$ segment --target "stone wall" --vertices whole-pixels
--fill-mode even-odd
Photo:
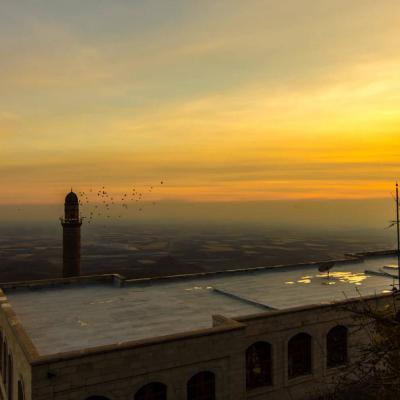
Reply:
[[[11,371],[13,377],[12,380],[13,384],[12,389],[12,399],[18,400],[18,380],[22,383],[26,399],[31,399],[32,378],[31,373],[32,371],[30,361],[33,356],[37,355],[30,340],[25,333],[14,312],[11,307],[7,302],[3,292],[0,289],[0,302],[1,306],[0,319],[0,329],[2,334],[3,342],[7,344],[8,352],[12,357],[13,363],[13,367]],[[0,398],[7,399],[8,394],[3,381],[4,367],[3,364],[2,375],[0,381]],[[33,353],[29,354],[30,350]],[[3,354],[4,349],[1,350]]]
[[[345,371],[343,367],[330,369],[326,368],[326,335],[333,326],[344,325],[349,328],[349,363],[357,358],[360,346],[366,339],[363,331],[358,330],[354,315],[348,308],[360,306],[360,300],[352,300],[326,305],[314,305],[279,311],[270,311],[255,315],[232,319],[219,315],[209,319],[211,328],[158,338],[93,348],[88,344],[84,350],[40,357],[1,291],[0,327],[14,360],[13,377],[13,399],[17,400],[17,383],[19,379],[24,382],[25,400],[83,400],[93,395],[101,395],[113,400],[133,400],[135,393],[144,385],[151,382],[162,382],[168,387],[168,400],[186,400],[186,383],[195,374],[202,371],[211,371],[216,375],[216,400],[268,399],[273,400],[301,400],[315,395],[319,388],[326,387],[326,383]],[[272,344],[272,385],[246,391],[246,348],[260,340]],[[288,342],[295,334],[304,332],[312,336],[312,374],[292,379],[288,379]],[[390,294],[362,299],[372,304],[382,305],[393,300]],[[102,276],[95,279],[113,282],[116,277]],[[4,385],[0,382],[0,398],[5,396]],[[49,281],[44,285],[53,285],[61,282]],[[89,277],[78,280],[86,281]]]
[[[100,350],[96,353],[82,356],[70,354],[60,355],[59,361],[43,360],[36,362],[32,369],[33,383],[32,392],[35,400],[53,399],[57,400],[76,399],[85,399],[91,395],[104,395],[112,400],[123,399],[133,399],[134,393],[146,384],[155,381],[165,383],[168,388],[168,399],[186,400],[186,381],[198,372],[206,370],[213,372],[216,376],[217,399],[244,399],[242,378],[244,365],[240,354],[241,346],[245,333],[245,328],[238,324],[233,327],[212,330],[200,331],[195,334],[175,338],[171,337],[158,343],[144,343],[138,346],[116,350]],[[49,380],[49,371],[52,376]]]
[[[301,307],[297,309],[265,313],[233,320],[218,315],[213,318],[214,328],[182,335],[173,335],[163,340],[144,341],[140,343],[124,345],[117,349],[112,346],[79,353],[67,353],[38,360],[32,367],[33,399],[76,400],[84,400],[91,395],[103,395],[112,400],[131,400],[138,389],[150,382],[162,382],[168,386],[168,400],[186,400],[186,382],[195,374],[201,371],[212,371],[216,377],[217,400],[240,400],[249,399],[294,400],[308,398],[316,394],[319,388],[326,387],[326,383],[339,374],[343,373],[343,367],[330,369],[326,368],[326,336],[330,329],[340,324],[349,327],[349,361],[356,359],[360,344],[364,341],[363,332],[355,328],[353,314],[342,307],[353,302],[347,302],[334,305]],[[248,347],[257,341],[266,341],[272,345],[273,372],[273,385],[246,392],[246,373],[245,354]],[[312,374],[293,379],[288,379],[287,345],[291,337],[300,332],[309,333],[312,338]],[[388,299],[387,295],[367,300],[384,304]]]

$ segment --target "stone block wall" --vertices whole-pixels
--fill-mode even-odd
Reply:
[[[231,329],[214,332],[210,330],[188,337],[171,337],[158,343],[148,343],[130,348],[109,351],[105,349],[96,354],[81,356],[71,354],[61,356],[59,361],[43,360],[32,366],[33,396],[34,400],[51,399],[57,400],[76,399],[83,400],[92,395],[102,395],[112,400],[133,399],[135,392],[147,383],[160,382],[167,385],[168,399],[182,400],[186,399],[186,383],[195,374],[202,371],[212,371],[215,375],[217,396],[219,400],[244,399],[243,384],[244,363],[239,353],[244,335],[244,327],[237,326]]]
[[[0,380],[0,398],[7,399],[11,395],[7,392],[12,391],[11,398],[14,400],[18,400],[18,382],[21,382],[26,399],[32,399],[31,388],[32,387],[31,366],[29,356],[24,348],[33,350],[31,342],[25,335],[24,331],[21,331],[21,326],[9,303],[4,302],[1,304],[0,321],[0,328],[2,339],[2,348],[1,352],[3,357],[5,348],[3,343],[6,343],[7,353],[11,355],[12,359],[12,369],[8,369],[12,376],[12,387],[8,389],[3,380],[5,369],[2,362],[2,370]],[[26,341],[26,346],[21,346],[21,339]],[[4,378],[7,382],[7,377]]]
[[[187,381],[200,371],[212,371],[216,378],[216,400],[259,400],[267,398],[271,400],[299,400],[312,397],[321,388],[326,387],[326,383],[345,371],[344,367],[328,369],[326,365],[326,336],[330,329],[338,325],[343,325],[349,328],[349,339],[348,346],[350,363],[357,358],[360,346],[366,339],[363,331],[358,329],[354,314],[347,308],[359,304],[356,300],[328,305],[316,305],[281,311],[275,311],[233,319],[222,316],[213,316],[209,329],[142,341],[91,348],[89,343],[83,350],[40,357],[4,296],[1,292],[0,328],[13,358],[13,399],[17,400],[17,383],[20,379],[24,384],[26,400],[86,400],[89,396],[100,395],[112,400],[133,400],[135,393],[144,385],[151,382],[160,382],[167,385],[168,400],[186,400]],[[260,340],[272,345],[272,385],[246,391],[246,349]],[[312,339],[312,374],[291,379],[288,376],[288,342],[297,333],[308,333]],[[363,298],[370,303],[380,307],[393,300],[390,294],[377,297]],[[0,382],[0,398],[5,396],[4,385]]]
[[[130,348],[110,349],[85,355],[63,354],[57,362],[49,360],[33,366],[32,374],[34,399],[77,400],[84,400],[91,395],[103,395],[112,400],[132,400],[135,393],[144,385],[151,382],[161,382],[168,386],[168,400],[186,400],[186,382],[195,374],[201,371],[212,371],[216,377],[217,400],[243,400],[248,399],[295,400],[312,397],[337,375],[344,372],[343,367],[328,369],[326,365],[326,336],[330,329],[338,325],[346,325],[349,330],[349,361],[356,359],[359,346],[364,342],[363,331],[356,329],[353,312],[343,309],[341,305],[329,306],[313,306],[279,312],[266,313],[233,320],[220,316],[214,316],[213,321],[215,328],[186,335],[178,335],[153,343],[144,341]],[[245,358],[246,350],[253,342],[266,341],[272,345],[273,385],[246,391],[246,365]],[[307,333],[312,337],[312,374],[292,379],[288,379],[288,341],[295,335],[302,332]],[[384,304],[387,299],[383,298],[378,301]],[[54,377],[49,379],[49,374]]]

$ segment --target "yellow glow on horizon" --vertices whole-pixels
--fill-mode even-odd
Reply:
[[[267,5],[256,2],[245,5],[238,2],[204,3],[208,13],[192,13],[185,9],[177,28],[173,15],[166,15],[165,26],[155,24],[151,33],[139,24],[110,26],[110,36],[73,19],[64,20],[62,12],[53,5],[59,24],[27,18],[20,28],[31,30],[21,40],[3,20],[4,38],[0,44],[10,55],[0,78],[0,89],[4,95],[0,103],[0,204],[21,203],[55,203],[71,185],[82,190],[105,185],[118,194],[134,185],[145,186],[164,180],[168,183],[151,198],[159,200],[206,201],[240,201],[312,199],[365,199],[387,197],[395,180],[400,176],[400,57],[394,52],[400,36],[400,7],[398,2],[390,0],[384,4],[329,4],[314,5],[310,17],[307,2],[290,1],[285,5]],[[116,20],[124,21],[124,14],[149,16],[141,9],[147,5],[124,5],[114,11]],[[83,7],[82,11],[96,22],[96,11]],[[78,33],[67,24],[74,22]],[[10,6],[10,13],[22,13]]]

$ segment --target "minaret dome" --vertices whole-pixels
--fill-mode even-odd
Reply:
[[[79,201],[77,195],[71,190],[72,191],[68,193],[65,198],[65,216],[64,214],[65,221],[75,221],[79,220]]]

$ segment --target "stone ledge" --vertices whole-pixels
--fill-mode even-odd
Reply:
[[[131,350],[142,347],[163,344],[186,339],[190,339],[228,333],[237,330],[241,330],[246,328],[245,324],[230,319],[231,323],[215,326],[211,328],[196,330],[188,332],[174,334],[153,338],[134,341],[130,341],[116,344],[101,346],[80,350],[54,354],[43,356],[39,356],[31,361],[31,365],[34,366],[57,362],[71,359],[75,359],[90,356],[95,356],[112,352]]]

